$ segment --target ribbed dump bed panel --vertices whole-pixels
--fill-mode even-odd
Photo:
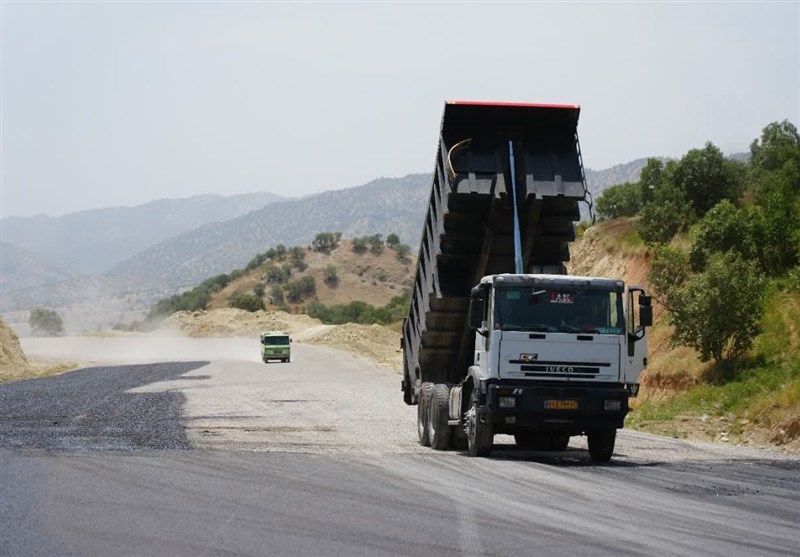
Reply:
[[[466,326],[470,290],[484,275],[514,272],[513,207],[509,149],[509,140],[513,142],[523,263],[526,273],[562,273],[569,256],[568,243],[575,239],[573,222],[579,219],[578,201],[584,200],[585,188],[577,134],[578,106],[512,105],[488,103],[447,103],[444,111],[428,210],[422,237],[409,313],[403,327],[404,363],[408,378],[417,385],[423,381],[458,382],[465,374],[472,360],[474,336]]]

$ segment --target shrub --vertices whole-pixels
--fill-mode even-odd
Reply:
[[[263,283],[259,282],[254,286],[253,291],[254,295],[258,297],[259,298],[263,298],[265,294],[265,286]]]
[[[403,260],[407,259],[411,251],[411,247],[406,244],[398,244],[395,248],[397,255],[398,259]]]
[[[670,323],[674,326],[673,345],[684,345],[697,349],[703,362],[713,359],[717,362],[739,356],[749,349],[760,329],[759,324],[764,312],[763,300],[765,285],[764,277],[757,269],[754,263],[746,261],[736,252],[709,255],[705,270],[690,277],[683,286],[672,289],[670,293]]]
[[[55,310],[42,308],[34,308],[30,313],[28,322],[31,328],[32,333],[37,336],[56,336],[63,335],[64,331],[62,319]]]
[[[356,253],[361,254],[365,253],[368,249],[368,243],[366,237],[361,237],[352,239],[352,250]]]
[[[603,191],[603,192],[597,200],[595,206],[597,215],[600,220],[610,220],[627,216],[634,216],[639,213],[642,208],[641,190],[639,184],[628,182],[612,186]]]
[[[316,292],[315,279],[311,276],[305,276],[298,280],[287,283],[285,287],[286,291],[286,296],[289,302],[298,303],[302,301],[304,297],[313,296]]]
[[[336,269],[332,264],[328,264],[323,272],[324,278],[324,282],[329,286],[333,287],[337,286],[339,281],[338,276]]]
[[[231,297],[228,301],[229,307],[240,309],[252,312],[265,309],[264,304],[262,299],[251,293],[247,294],[237,294]]]
[[[312,243],[312,248],[317,251],[328,253],[337,247],[339,239],[341,235],[339,233],[327,232],[322,232],[317,234]]]
[[[270,265],[267,269],[265,278],[268,283],[273,284],[283,284],[288,280],[290,276],[290,272],[287,272],[283,267],[276,265]]]

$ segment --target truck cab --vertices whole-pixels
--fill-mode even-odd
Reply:
[[[291,339],[287,333],[279,331],[263,331],[260,336],[262,361],[267,364],[269,360],[277,360],[283,362],[289,362],[291,355]]]
[[[472,291],[470,307],[470,327],[475,333],[474,359],[463,382],[450,391],[450,418],[459,420],[473,412],[478,425],[494,433],[511,433],[522,448],[564,449],[571,435],[589,435],[593,460],[607,461],[612,454],[616,428],[620,428],[629,409],[627,400],[638,392],[639,375],[646,365],[646,327],[652,323],[652,309],[649,297],[638,287],[625,288],[623,281],[602,278],[555,275],[525,275],[502,274],[484,277]],[[478,452],[488,453],[490,445]]]

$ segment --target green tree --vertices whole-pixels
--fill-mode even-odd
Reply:
[[[713,253],[736,252],[746,259],[755,259],[757,252],[755,237],[755,220],[749,210],[738,208],[728,200],[723,200],[714,207],[698,222],[690,252],[690,260],[693,270],[698,272],[703,270],[708,256]]]
[[[278,260],[283,260],[287,252],[287,247],[283,244],[278,244],[275,248],[275,258]]]
[[[384,244],[380,234],[376,234],[368,237],[368,241],[370,248],[370,252],[375,255],[379,255],[383,252]]]
[[[308,297],[313,296],[316,292],[315,279],[311,276],[306,276],[297,280],[287,283],[285,287],[287,301],[294,303],[298,303],[302,301],[304,297]]]
[[[339,278],[336,269],[332,264],[328,264],[323,272],[324,277],[324,281],[328,286],[333,287],[338,286]]]
[[[763,171],[781,170],[788,164],[796,164],[800,158],[800,136],[796,127],[787,120],[781,122],[773,122],[763,128],[761,138],[753,141],[750,147],[751,157],[751,163],[753,167]]]
[[[688,228],[694,219],[694,213],[691,204],[681,190],[668,183],[664,183],[653,192],[651,192],[651,201],[644,205],[641,218],[637,224],[639,235],[646,244],[650,245],[668,242],[678,233]]]
[[[389,247],[393,249],[400,244],[400,239],[398,235],[394,233],[391,233],[387,235],[386,241],[386,245]]]
[[[611,220],[622,217],[629,216],[635,216],[642,209],[641,186],[637,183],[628,182],[612,186],[606,189],[597,200],[595,205],[597,216],[602,220]]]
[[[641,172],[638,184],[640,189],[640,198],[643,205],[652,201],[654,193],[664,182],[665,167],[663,162],[655,158],[650,158]]]
[[[251,293],[245,294],[237,294],[231,297],[228,301],[229,307],[240,309],[252,312],[254,312],[265,309],[264,304],[262,299]]]
[[[368,242],[366,237],[357,237],[352,240],[352,249],[355,253],[362,254],[366,252],[369,248]]]
[[[670,182],[682,192],[690,202],[696,217],[700,218],[709,210],[724,199],[735,201],[740,197],[743,192],[745,170],[743,165],[739,162],[726,159],[721,151],[709,141],[703,148],[690,150],[677,162],[667,178]]]
[[[299,246],[294,246],[288,250],[289,256],[292,263],[299,261],[303,261],[305,259],[306,253],[303,247]]]
[[[265,278],[267,282],[273,284],[283,284],[289,279],[290,275],[283,267],[276,264],[272,264],[266,268]]]
[[[276,284],[272,286],[270,295],[271,299],[271,304],[279,306],[284,303],[284,295],[283,290],[281,286]]]
[[[400,243],[396,247],[397,258],[401,260],[406,260],[411,252],[411,247],[406,244]]]
[[[754,225],[754,233],[758,256],[764,270],[771,275],[778,275],[794,267],[800,263],[800,195],[793,195],[785,190],[779,188],[765,194],[761,205],[757,206],[754,210],[756,221]]]
[[[337,234],[332,232],[322,232],[317,234],[312,243],[312,246],[314,250],[327,253],[336,248],[338,244]]]
[[[36,336],[58,336],[63,335],[64,331],[62,319],[55,310],[43,308],[34,308],[30,313],[28,322],[31,328],[32,333]]]
[[[668,310],[672,310],[672,302],[676,301],[674,291],[683,287],[691,274],[688,257],[686,253],[681,250],[665,245],[657,245],[653,251],[650,272],[648,276],[648,281],[653,290],[656,299]]]
[[[258,297],[259,298],[263,298],[265,294],[265,287],[264,283],[260,282],[259,282],[254,285],[253,291],[254,295]]]
[[[760,329],[759,324],[764,312],[763,298],[765,281],[754,262],[748,262],[735,252],[709,255],[705,270],[690,277],[683,287],[675,289],[671,295],[669,319],[674,328],[672,340],[673,345],[685,345],[697,350],[702,361],[730,359],[741,355],[749,349]]]

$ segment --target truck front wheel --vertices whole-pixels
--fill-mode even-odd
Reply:
[[[417,419],[419,442],[422,446],[430,446],[430,441],[428,429],[428,406],[434,384],[428,383],[422,383],[419,394]]]
[[[466,414],[467,430],[468,452],[472,456],[489,456],[492,450],[493,438],[492,425],[488,420],[482,422],[477,411],[477,402],[473,400],[472,405]]]
[[[609,462],[613,453],[614,449],[616,434],[616,429],[601,429],[592,431],[588,433],[588,446],[591,460],[595,462],[605,463]]]
[[[449,414],[449,399],[450,391],[446,384],[436,384],[433,388],[429,401],[429,407],[428,434],[431,447],[436,450],[445,450],[449,448],[452,434],[451,428],[448,424]]]

